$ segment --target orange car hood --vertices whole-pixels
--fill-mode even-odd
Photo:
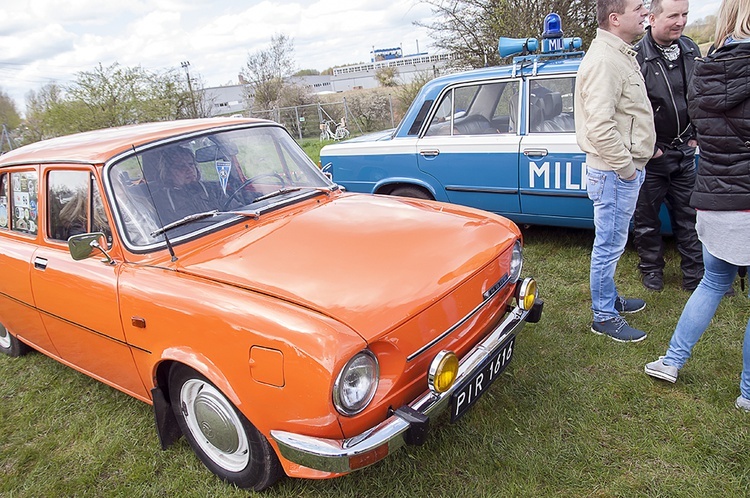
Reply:
[[[519,232],[510,221],[458,206],[391,197],[345,194],[331,201],[281,216],[271,213],[249,223],[249,229],[239,235],[182,256],[178,260],[180,271],[258,291],[313,309],[337,319],[359,333],[367,341],[373,340],[436,301],[511,245]]]

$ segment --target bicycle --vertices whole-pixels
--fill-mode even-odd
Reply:
[[[320,140],[332,140],[337,141],[348,138],[351,134],[345,125],[345,118],[342,118],[339,124],[332,120],[326,120],[325,123],[321,124],[321,131]],[[335,130],[332,128],[335,124]]]

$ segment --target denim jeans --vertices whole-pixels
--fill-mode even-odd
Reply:
[[[717,308],[726,291],[731,287],[737,273],[738,267],[713,256],[703,248],[703,255],[705,271],[702,280],[687,302],[679,319],[663,361],[665,365],[681,368],[689,358],[693,347],[699,340],[713,318]],[[741,393],[744,398],[750,399],[750,320],[746,326],[743,347],[743,368],[741,376],[740,389]]]
[[[595,238],[591,255],[590,286],[592,301],[592,308],[595,322],[606,321],[619,315],[615,308],[615,302],[618,295],[614,280],[617,263],[624,251],[627,240],[630,222],[634,212],[640,188],[645,178],[644,170],[637,170],[635,179],[628,181],[622,179],[613,171],[605,171],[587,168],[587,195],[593,201],[594,211]]]

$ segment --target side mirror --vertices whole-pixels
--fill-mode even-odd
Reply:
[[[94,249],[98,250],[105,256],[107,263],[112,264],[113,261],[106,251],[101,245],[100,242],[105,236],[103,232],[94,232],[71,236],[68,240],[68,245],[71,256],[75,261],[86,259],[93,253]]]

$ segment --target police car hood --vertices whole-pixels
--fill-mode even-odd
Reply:
[[[312,208],[287,216],[262,215],[256,226],[210,247],[181,256],[178,263],[181,271],[274,296],[332,317],[349,326],[369,342],[438,300],[513,245],[519,234],[517,227],[509,220],[465,207],[415,199],[354,194],[345,194]]]

